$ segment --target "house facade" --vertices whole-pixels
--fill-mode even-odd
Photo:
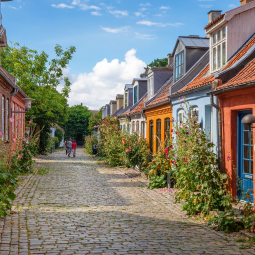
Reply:
[[[240,7],[231,10],[221,15],[216,22],[214,21],[206,27],[206,31],[210,37],[212,51],[214,48],[214,41],[218,39],[218,31],[226,30],[226,51],[227,61],[226,66],[215,75],[215,81],[210,95],[214,98],[218,99],[221,112],[220,118],[222,125],[222,163],[223,171],[229,175],[231,181],[230,188],[233,196],[246,200],[237,189],[239,183],[244,191],[255,190],[254,164],[253,160],[254,154],[254,147],[253,130],[252,126],[242,122],[248,114],[255,115],[255,77],[254,73],[255,69],[255,28],[254,24],[255,14],[255,1],[247,1],[243,0]],[[218,58],[215,63],[213,52],[211,62],[218,67]],[[254,203],[254,197],[252,192],[250,194]],[[247,25],[240,27],[241,24]],[[214,71],[213,67],[210,71]]]

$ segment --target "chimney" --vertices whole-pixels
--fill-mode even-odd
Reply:
[[[167,57],[168,55],[168,68],[173,62],[173,58],[172,54],[168,54]]]
[[[244,5],[250,2],[255,1],[253,0],[240,0],[242,6],[243,5]]]
[[[221,15],[222,11],[216,10],[212,10],[208,13],[209,17],[208,15],[208,20],[209,24],[215,19]]]

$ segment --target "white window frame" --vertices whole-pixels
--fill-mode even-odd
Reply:
[[[128,92],[125,91],[125,95],[124,93],[125,97],[124,102],[124,107],[125,105],[124,109],[128,107]]]
[[[183,123],[184,117],[184,110],[179,110],[177,114],[179,115],[177,115],[178,117],[177,116],[178,120],[177,121],[179,125],[181,120]]]
[[[213,73],[220,70],[221,69],[227,64],[227,26],[224,26],[211,35],[210,40],[211,47],[210,51],[210,55],[211,61],[210,60],[211,66],[210,64],[211,72],[212,73]],[[223,63],[223,44],[225,44],[225,63]],[[216,62],[214,62],[214,51],[216,54]],[[223,39],[223,29],[225,29],[225,36]],[[214,37],[216,38],[216,42],[214,42]],[[220,39],[218,38],[219,36],[217,35],[220,35]],[[214,65],[215,63],[216,67]],[[220,60],[220,64],[219,62]]]
[[[153,80],[154,76],[153,75],[149,77],[148,78],[148,99],[152,98],[154,94],[154,84]]]
[[[197,107],[193,107],[195,108],[191,108],[191,115],[193,119],[193,117],[196,112],[196,117],[198,122],[199,120],[199,108]]]
[[[132,121],[132,133],[136,132],[135,131],[135,121]]]
[[[176,82],[183,77],[183,76],[185,72],[184,67],[185,69],[185,62],[184,57],[185,53],[183,49],[182,51],[178,52],[174,57],[175,62],[174,67],[174,74],[175,82]],[[182,62],[180,65],[178,62],[178,70],[180,66],[182,71],[182,72],[180,76],[177,77],[176,68],[176,59],[178,55],[178,58],[181,54],[182,56]]]

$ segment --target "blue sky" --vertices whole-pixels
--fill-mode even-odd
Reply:
[[[129,0],[15,0],[11,2],[2,3],[3,26],[7,29],[7,39],[40,51],[44,50],[53,58],[55,44],[59,44],[65,48],[74,45],[77,50],[65,74],[69,76],[73,84],[69,102],[71,106],[82,102],[92,109],[96,109],[114,98],[116,94],[122,92],[125,83],[131,83],[133,78],[141,73],[144,66],[156,58],[162,58],[172,51],[178,35],[194,35],[205,36],[204,29],[208,22],[208,10],[220,10],[224,12],[240,5],[239,0],[159,0],[155,1]],[[99,90],[102,95],[98,96]]]

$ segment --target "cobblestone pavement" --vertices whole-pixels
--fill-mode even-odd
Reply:
[[[255,254],[255,250],[249,249],[243,250],[239,249],[239,245],[225,236],[209,230],[195,223],[188,222],[185,218],[176,213],[167,202],[167,198],[157,193],[144,188],[144,184],[138,180],[130,180],[122,171],[104,166],[98,162],[91,156],[85,155],[82,149],[78,149],[76,158],[66,158],[63,151],[35,159],[37,168],[41,168],[40,173],[26,177],[16,192],[17,196],[14,202],[12,215],[0,220],[0,231],[1,235],[0,250],[0,255],[21,254],[116,254]]]

